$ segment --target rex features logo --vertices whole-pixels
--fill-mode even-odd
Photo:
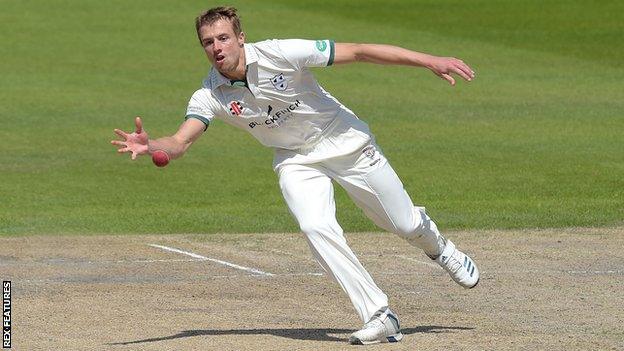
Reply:
[[[263,125],[269,128],[276,128],[278,127],[293,116],[296,109],[300,106],[301,102],[300,100],[296,100],[296,102],[283,109],[277,111],[272,114],[273,109],[271,105],[268,106],[267,117],[264,121],[254,121],[248,124],[251,129],[252,128]]]

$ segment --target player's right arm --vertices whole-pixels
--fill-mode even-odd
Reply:
[[[206,125],[201,121],[194,118],[190,118],[185,121],[174,135],[155,139],[149,139],[147,132],[143,129],[140,117],[136,117],[135,122],[136,132],[128,133],[118,129],[114,130],[116,134],[120,136],[122,140],[112,140],[111,144],[119,146],[118,153],[131,153],[131,159],[136,159],[139,155],[150,154],[157,150],[163,150],[173,159],[181,157],[196,139],[197,140],[205,130]]]

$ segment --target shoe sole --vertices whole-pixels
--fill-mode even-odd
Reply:
[[[475,284],[469,287],[465,287],[467,286],[463,287],[467,289],[472,289],[476,287],[478,285],[480,281],[480,277],[479,277]]]
[[[462,285],[456,282],[458,284],[463,288],[466,289],[471,289],[476,288],[480,281],[481,281],[481,277],[478,278],[476,283],[473,284],[475,285],[469,286]]]
[[[349,339],[349,343],[353,345],[367,345],[381,343],[392,343],[401,341],[403,337],[403,334],[399,332],[399,333],[389,336],[385,337],[384,339],[380,339],[369,341],[363,341],[360,339],[355,338],[351,338]]]

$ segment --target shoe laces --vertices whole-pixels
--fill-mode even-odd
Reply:
[[[368,322],[364,324],[363,329],[378,329],[385,328],[385,326],[383,322],[380,317],[375,317]]]
[[[461,254],[456,249],[455,251],[448,259],[446,265],[451,272],[456,273],[460,272],[464,267],[462,262],[461,259]]]

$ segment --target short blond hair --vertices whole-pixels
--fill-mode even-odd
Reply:
[[[197,34],[201,44],[200,28],[205,25],[211,25],[217,21],[223,19],[228,20],[231,24],[235,34],[238,36],[242,31],[242,30],[239,18],[237,14],[237,9],[233,7],[216,7],[205,11],[195,18],[195,22]]]

